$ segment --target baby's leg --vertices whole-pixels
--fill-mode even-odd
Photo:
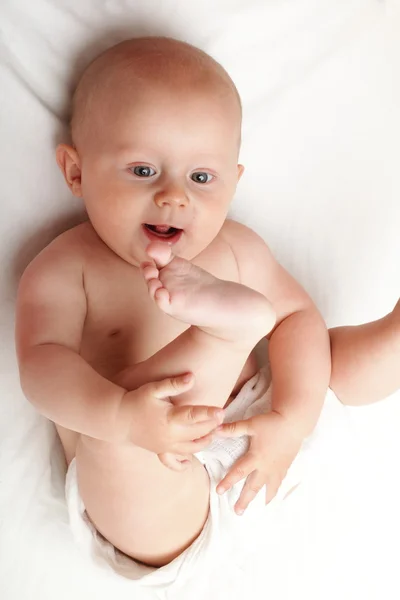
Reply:
[[[250,353],[260,339],[269,333],[275,322],[275,314],[268,300],[261,294],[240,284],[218,279],[187,261],[173,256],[169,247],[155,242],[148,250],[158,266],[146,265],[142,272],[148,284],[149,292],[163,311],[177,319],[191,325],[185,332],[147,360],[128,368],[117,376],[116,383],[128,389],[134,389],[148,382],[190,371],[195,374],[195,384],[191,390],[174,399],[174,404],[203,404],[224,406]]]
[[[82,437],[77,449],[77,468],[79,489],[88,514],[99,531],[118,548],[134,558],[156,566],[166,564],[188,547],[199,534],[205,523],[209,508],[209,477],[201,464],[195,457],[183,471],[174,471],[161,464],[156,455],[134,445],[118,446]],[[148,277],[150,289],[154,284],[169,295],[162,294],[163,310],[193,326],[153,357],[121,375],[119,382],[129,379],[132,387],[189,370],[196,375],[195,395],[184,399],[188,403],[224,405],[253,346],[273,327],[274,317],[270,304],[263,296],[243,286],[220,280],[180,259],[171,260],[170,250],[167,256],[157,256],[158,273],[156,278]],[[168,267],[163,276],[163,257]]]
[[[337,396],[344,404],[353,405],[361,405],[373,403],[390,395],[400,388],[400,300],[393,311],[381,319],[376,321],[358,326],[340,327],[330,330],[332,361],[331,387]]]

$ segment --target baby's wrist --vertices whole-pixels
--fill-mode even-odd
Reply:
[[[315,427],[316,423],[315,419],[310,415],[301,414],[297,411],[293,410],[289,410],[282,412],[277,410],[273,411],[280,415],[292,436],[300,441],[305,439],[311,434]]]
[[[125,389],[123,392],[117,409],[115,429],[115,441],[118,443],[132,443],[139,445],[136,441],[137,434],[136,430],[138,425],[138,406],[135,400],[135,390],[129,392]]]

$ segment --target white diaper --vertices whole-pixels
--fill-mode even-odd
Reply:
[[[238,517],[233,509],[245,481],[237,483],[232,489],[221,496],[216,493],[216,486],[236,460],[247,450],[249,442],[248,437],[224,439],[217,439],[206,450],[195,455],[205,466],[210,478],[210,509],[208,518],[200,535],[191,546],[169,564],[161,568],[157,569],[138,563],[116,549],[95,528],[88,517],[78,490],[75,459],[70,464],[66,480],[66,496],[72,532],[77,542],[92,558],[99,565],[114,572],[116,576],[132,580],[132,584],[152,587],[160,591],[183,586],[188,579],[196,576],[207,577],[207,568],[214,564],[218,557],[226,555],[227,550],[235,546],[240,547],[243,536],[247,536],[265,514],[284,499],[286,495],[311,473],[320,455],[318,448],[327,430],[332,429],[332,423],[335,419],[335,414],[344,408],[329,389],[319,422],[313,434],[305,441],[301,450],[288,472],[275,499],[266,507],[265,502],[265,488],[259,492],[242,517]],[[271,402],[271,390],[265,370],[261,370],[245,384],[236,397],[227,408],[225,422],[230,422],[250,417],[270,410]]]

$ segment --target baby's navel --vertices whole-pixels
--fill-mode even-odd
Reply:
[[[108,337],[116,337],[121,334],[121,330],[119,329],[113,329],[109,332]]]

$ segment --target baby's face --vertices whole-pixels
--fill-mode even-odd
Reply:
[[[123,259],[136,266],[146,259],[146,248],[152,240],[160,240],[171,245],[175,254],[190,259],[194,258],[215,238],[223,224],[239,178],[243,169],[237,162],[240,127],[236,106],[205,93],[180,96],[176,93],[164,93],[157,89],[144,91],[130,103],[128,98],[114,99],[96,122],[97,131],[90,132],[79,152],[81,167],[81,191],[92,225],[106,244]]]

